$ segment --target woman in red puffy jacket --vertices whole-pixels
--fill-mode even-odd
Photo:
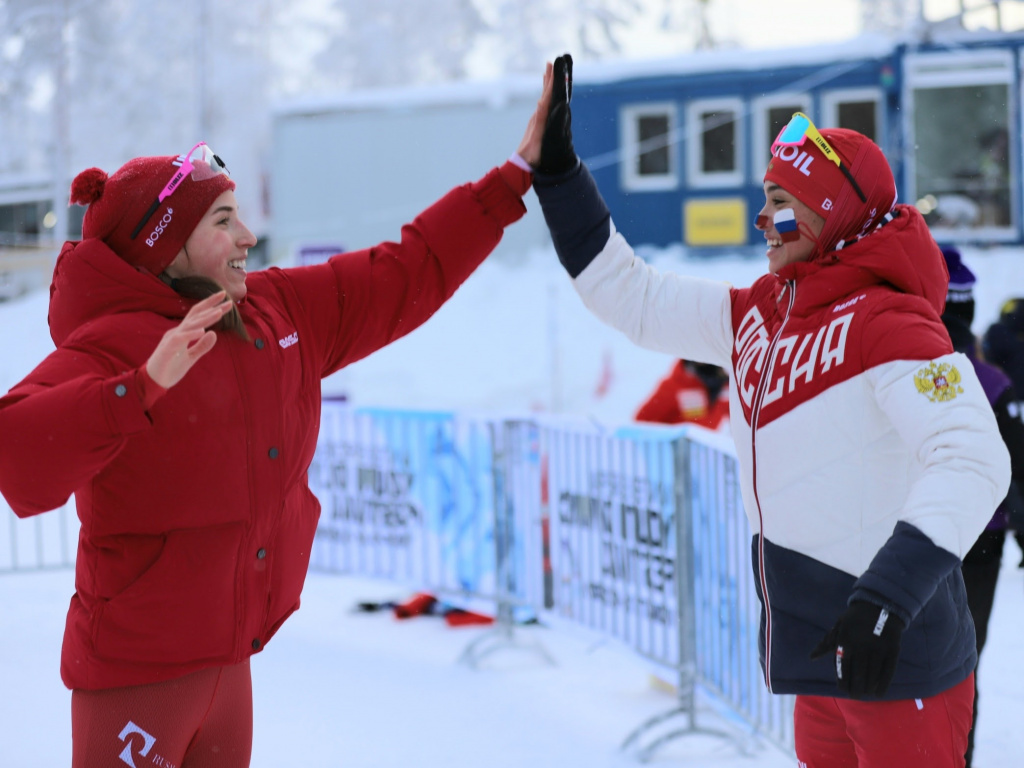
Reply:
[[[132,764],[247,766],[252,748],[252,705],[249,657],[262,649],[298,605],[320,509],[305,480],[319,433],[320,379],[404,336],[429,318],[498,244],[504,228],[525,214],[522,197],[531,185],[529,142],[536,121],[531,120],[519,154],[478,181],[455,188],[402,229],[402,240],[335,256],[320,265],[246,273],[247,252],[257,241],[240,218],[232,182],[220,160],[204,143],[177,157],[136,157],[110,176],[95,167],[80,174],[72,185],[72,202],[87,205],[81,241],[65,243],[52,278],[49,323],[56,350],[0,401],[0,490],[18,516],[26,517],[59,507],[74,493],[81,522],[76,577],[63,643],[61,675],[72,692],[73,766]]]

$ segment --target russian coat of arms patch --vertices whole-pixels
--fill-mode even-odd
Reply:
[[[914,378],[914,382],[918,392],[925,395],[932,402],[948,402],[964,391],[960,385],[961,375],[956,366],[946,363],[932,363],[918,371]]]

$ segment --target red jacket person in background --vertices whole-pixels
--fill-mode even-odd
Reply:
[[[587,308],[641,346],[680,358],[729,368],[730,428],[736,445],[744,505],[752,531],[752,565],[762,609],[758,643],[765,683],[771,692],[797,694],[794,721],[797,759],[803,768],[958,768],[963,765],[971,716],[976,647],[960,564],[1009,488],[1010,462],[988,400],[968,358],[954,351],[940,318],[948,281],[945,263],[918,210],[896,203],[895,179],[880,149],[864,135],[843,129],[819,130],[799,112],[777,137],[763,180],[765,203],[755,223],[765,237],[768,273],[746,288],[655,270],[637,257],[615,226],[593,179],[574,153],[570,128],[571,58],[555,61],[552,98],[534,182],[559,257]]]
[[[519,155],[475,182],[455,188],[402,229],[401,241],[334,256],[322,265],[246,273],[246,256],[257,240],[241,221],[231,181],[220,159],[202,143],[183,156],[134,158],[110,176],[98,169],[85,170],[72,184],[72,202],[87,204],[82,241],[65,243],[52,278],[49,324],[56,350],[0,401],[0,492],[22,518],[62,506],[74,493],[81,524],[74,593],[68,614],[61,663],[62,680],[72,691],[73,765],[81,768],[159,758],[178,766],[249,766],[252,738],[250,656],[263,649],[298,605],[320,509],[306,482],[318,435],[321,379],[407,334],[429,318],[497,245],[504,229],[526,213],[522,198],[532,182],[529,167]]]
[[[727,373],[718,366],[681,360],[675,364],[670,372],[658,385],[655,390],[637,411],[634,417],[636,421],[670,424],[692,423],[714,430],[723,429],[728,426],[729,410],[728,398],[724,390],[728,381]]]

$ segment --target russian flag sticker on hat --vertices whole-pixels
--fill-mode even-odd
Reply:
[[[794,242],[800,239],[800,234],[798,229],[794,211],[791,209],[784,209],[774,214],[773,218],[775,227],[780,237],[784,243]]]

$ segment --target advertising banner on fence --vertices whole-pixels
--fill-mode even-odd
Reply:
[[[324,403],[319,443],[310,471],[310,487],[321,502],[322,510],[310,568],[338,572],[382,577],[441,592],[492,593],[494,572],[493,483],[490,431],[486,422],[460,421],[454,414],[376,409],[355,409],[340,403]]]
[[[584,428],[577,430],[550,428],[542,430],[542,461],[547,462],[548,497],[550,501],[551,554],[555,613],[623,640],[644,656],[671,667],[678,663],[679,629],[676,586],[676,547],[677,443],[678,433],[661,430],[631,429],[629,436],[603,434]]]

